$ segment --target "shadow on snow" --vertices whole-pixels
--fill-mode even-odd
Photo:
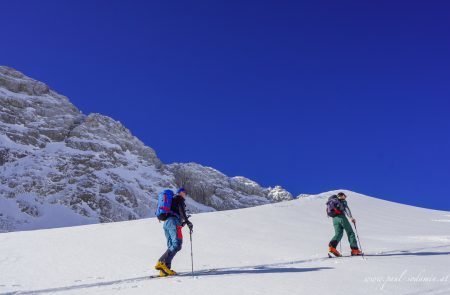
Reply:
[[[334,269],[330,267],[325,267],[303,268],[281,268],[261,267],[257,267],[252,269],[221,269],[213,271],[210,271],[195,273],[194,272],[195,276],[214,276],[221,275],[244,274],[265,274],[274,273],[272,274],[281,273],[296,273],[316,271],[330,269]]]
[[[277,268],[262,266],[258,266],[253,268],[229,268],[209,270],[202,270],[194,272],[194,277],[228,275],[251,274],[267,274],[274,273],[272,274],[289,273],[299,273],[324,270],[334,268],[328,267],[300,268]],[[145,276],[120,280],[77,285],[55,288],[25,291],[18,291],[5,293],[1,293],[0,295],[39,294],[53,292],[59,292],[82,289],[97,287],[109,286],[130,283],[136,283],[151,279],[160,279],[158,278],[147,275]],[[190,277],[190,273],[183,273],[182,275],[166,278],[160,278],[163,279],[171,279],[185,277]]]
[[[330,258],[326,257],[327,258],[308,259],[296,261],[264,265],[250,266],[235,268],[225,268],[195,271],[194,274],[196,277],[209,276],[232,275],[247,274],[266,274],[295,273],[299,273],[333,269],[332,267],[295,268],[281,267],[276,267],[285,265],[328,260]],[[74,290],[97,287],[110,286],[129,283],[136,283],[155,278],[149,275],[145,276],[120,280],[93,283],[46,289],[26,291],[17,291],[5,293],[0,293],[0,295],[38,294],[52,292],[60,292]],[[407,251],[386,252],[377,254],[365,254],[366,257],[381,257],[404,256],[429,256],[450,255],[450,252],[434,252],[426,251],[410,252],[418,249]],[[168,278],[169,279],[185,277],[189,277],[191,273],[184,273],[179,276]],[[438,248],[447,247],[450,245],[444,245],[446,246],[432,247],[433,248]]]

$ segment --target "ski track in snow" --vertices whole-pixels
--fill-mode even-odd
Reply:
[[[115,289],[121,289],[113,285],[136,284],[145,281],[157,279],[158,280],[173,280],[180,282],[186,279],[197,279],[212,276],[217,276],[251,274],[280,273],[298,273],[322,270],[330,270],[334,268],[329,266],[315,267],[292,267],[292,265],[299,265],[309,263],[326,262],[327,265],[331,264],[342,263],[348,259],[360,259],[365,260],[383,257],[421,256],[438,255],[450,255],[450,245],[445,245],[441,246],[416,248],[408,250],[401,250],[383,251],[375,253],[368,253],[363,256],[347,256],[331,258],[327,257],[320,257],[286,262],[249,266],[218,268],[206,269],[194,271],[194,276],[192,277],[190,272],[184,272],[176,276],[161,278],[154,275],[147,275],[131,278],[81,284],[77,284],[70,286],[37,290],[21,291],[20,290],[6,293],[0,293],[0,295],[25,295],[54,293],[78,290],[80,291],[92,288],[107,287],[111,286]],[[450,289],[437,290],[434,288],[426,292],[422,291],[405,294],[411,295],[418,294],[449,294]],[[100,280],[106,279],[103,277],[90,277],[87,279]],[[435,250],[447,248],[449,252],[440,252]],[[80,283],[84,280],[77,280],[73,283]],[[20,285],[12,285],[12,287],[20,287]],[[130,287],[135,288],[140,287],[136,285]],[[0,287],[5,287],[5,285],[0,285]]]

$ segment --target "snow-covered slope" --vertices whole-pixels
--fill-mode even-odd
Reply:
[[[192,197],[188,204],[191,212],[204,212],[253,206],[291,199],[292,195],[281,187],[265,188],[244,177],[229,177],[212,168],[193,163],[165,165],[159,160],[154,150],[146,146],[119,122],[99,114],[84,115],[65,97],[57,93],[41,82],[34,80],[11,68],[0,66],[0,231],[28,230],[115,221],[130,220],[154,216],[157,193],[164,188],[172,188],[185,185]]]
[[[331,220],[325,216],[325,202],[330,193],[306,197],[291,201],[244,209],[199,214],[193,215],[194,230],[193,241],[195,276],[149,279],[156,261],[165,249],[165,241],[161,225],[154,218],[132,221],[67,228],[0,234],[0,294],[194,294],[198,295],[217,294],[427,294],[450,294],[450,213],[405,206],[349,192],[348,202],[358,222],[358,229],[366,259],[355,257],[331,259],[326,258],[327,245],[333,234]],[[182,272],[190,272],[190,249],[189,236],[185,230],[184,247],[174,260],[173,269]],[[349,253],[348,242],[343,240],[342,250],[345,255]]]

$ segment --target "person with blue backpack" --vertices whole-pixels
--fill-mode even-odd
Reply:
[[[171,267],[172,261],[176,254],[181,250],[183,241],[182,228],[184,225],[188,225],[191,235],[193,230],[193,224],[188,219],[186,212],[185,198],[187,194],[186,190],[183,188],[179,188],[175,196],[172,190],[165,190],[158,195],[158,204],[156,212],[156,216],[160,221],[164,221],[164,231],[167,242],[167,250],[160,258],[154,268],[159,271],[159,276],[168,276],[177,274]]]
[[[333,254],[334,256],[339,257],[343,255],[339,252],[336,248],[339,243],[342,240],[344,229],[347,234],[350,245],[351,251],[351,256],[356,256],[363,255],[362,251],[359,249],[357,239],[355,234],[350,223],[346,217],[350,218],[352,223],[356,224],[356,221],[353,217],[347,203],[346,198],[347,197],[343,192],[339,192],[337,195],[333,195],[328,199],[327,206],[327,215],[333,218],[333,223],[335,234],[329,243],[329,253]]]

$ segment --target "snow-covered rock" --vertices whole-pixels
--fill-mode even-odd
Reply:
[[[157,193],[164,188],[175,188],[182,185],[188,189],[191,197],[187,202],[191,213],[248,207],[290,199],[292,195],[280,187],[264,189],[255,182],[243,177],[229,177],[214,169],[193,163],[164,165],[151,147],[146,146],[119,122],[99,114],[84,115],[64,96],[60,95],[41,82],[34,80],[11,68],[0,66],[0,231],[24,230],[137,219],[154,215]]]
[[[176,186],[182,186],[192,193],[192,197],[197,201],[218,210],[234,209],[239,208],[267,204],[276,201],[288,200],[292,199],[292,195],[280,187],[273,189],[265,189],[255,182],[249,179],[240,176],[231,178],[212,168],[203,166],[195,163],[180,164],[176,163],[167,166],[169,170],[174,174]]]
[[[275,188],[269,188],[268,191],[269,191],[268,194],[269,198],[275,201],[279,201],[290,200],[293,198],[292,194],[290,193],[280,186],[275,186]]]

